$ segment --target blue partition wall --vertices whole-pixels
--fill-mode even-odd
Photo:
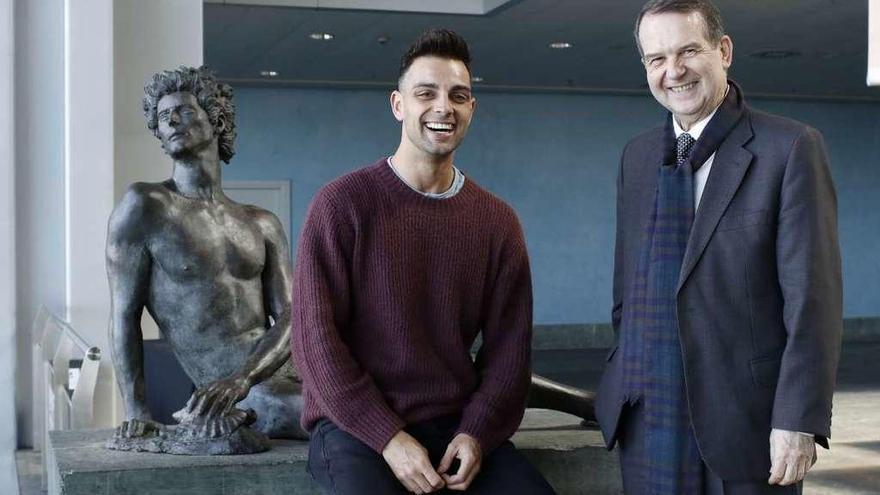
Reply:
[[[527,237],[533,269],[536,323],[579,323],[609,321],[614,222],[615,181],[620,151],[630,137],[662,120],[664,114],[650,96],[633,96],[478,93],[478,107],[468,136],[456,157],[456,163],[467,175],[508,201],[518,211]],[[401,128],[390,113],[387,91],[238,87],[237,91],[238,154],[223,173],[230,180],[290,180],[292,190],[290,234],[295,243],[311,197],[322,184],[348,171],[394,152]],[[845,317],[876,316],[880,305],[880,258],[874,255],[880,240],[880,104],[805,102],[760,99],[750,102],[755,107],[807,122],[822,131],[826,137],[839,198],[840,232],[844,266]]]

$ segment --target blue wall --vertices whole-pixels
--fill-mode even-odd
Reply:
[[[614,187],[620,150],[631,136],[661,121],[663,114],[651,97],[627,96],[487,93],[478,95],[477,111],[468,136],[456,156],[456,164],[478,182],[505,199],[518,211],[526,233],[532,261],[535,296],[536,323],[580,323],[609,321],[611,274],[614,228]],[[238,155],[223,173],[226,180],[291,180],[292,190],[291,233],[295,243],[310,199],[319,186],[348,171],[394,152],[401,129],[390,113],[387,92],[376,90],[344,90],[237,88]],[[820,129],[826,136],[840,202],[841,245],[844,251],[845,316],[873,316],[880,312],[880,259],[872,253],[880,241],[880,104],[819,103],[755,100],[753,106],[804,121]]]

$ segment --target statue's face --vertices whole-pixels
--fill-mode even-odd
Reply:
[[[163,148],[168,155],[175,159],[196,155],[202,150],[214,143],[214,134],[213,127],[207,114],[198,103],[196,97],[188,92],[177,92],[165,95],[159,101],[157,106],[158,126],[157,131]]]

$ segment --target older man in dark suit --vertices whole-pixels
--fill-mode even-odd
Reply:
[[[619,335],[619,345],[610,354],[597,399],[597,414],[609,449],[618,444],[626,494],[757,494],[800,493],[802,478],[815,460],[815,442],[825,446],[830,435],[831,401],[839,355],[842,318],[840,262],[836,220],[836,200],[821,134],[804,124],[749,109],[740,88],[726,77],[733,53],[732,39],[725,35],[718,10],[707,0],[651,0],[641,9],[636,26],[636,38],[653,96],[671,112],[664,125],[636,137],[624,148],[619,176],[612,322]]]

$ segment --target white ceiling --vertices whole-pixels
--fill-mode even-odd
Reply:
[[[534,91],[592,91],[626,93],[645,93],[645,78],[632,38],[632,24],[643,0],[512,0],[484,15],[443,14],[338,8],[343,4],[417,5],[423,1],[311,0],[317,7],[264,6],[231,4],[246,2],[295,2],[299,0],[207,0],[205,7],[205,60],[223,79],[238,84],[342,86],[390,86],[396,79],[399,57],[416,36],[429,27],[448,27],[461,33],[471,45],[473,74],[484,79],[480,85],[486,89]],[[730,73],[749,93],[800,98],[880,99],[880,89],[865,87],[867,51],[867,0],[716,0],[734,43],[734,63]],[[549,43],[562,40],[574,45],[568,50],[552,50]],[[333,41],[315,41],[309,33],[333,33]],[[482,0],[469,2],[487,7],[504,1]],[[279,72],[274,79],[259,76],[264,69]],[[761,52],[770,52],[771,59],[755,56]],[[787,58],[771,58],[787,52],[795,53]]]

